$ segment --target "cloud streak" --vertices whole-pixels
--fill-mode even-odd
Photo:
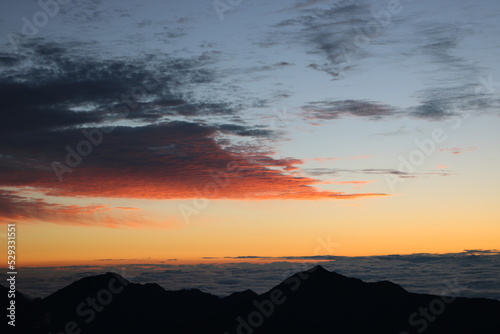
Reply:
[[[7,223],[21,221],[24,223],[32,223],[43,222],[63,225],[86,226],[98,226],[112,228],[124,228],[122,227],[135,228],[140,227],[142,228],[153,227],[154,223],[149,221],[143,217],[127,214],[126,216],[122,215],[111,208],[101,204],[81,205],[63,205],[55,203],[50,203],[43,199],[24,196],[20,192],[4,190],[0,190],[0,223]],[[165,222],[162,222],[162,227],[166,226]]]
[[[387,105],[370,101],[343,100],[341,101],[335,101],[329,102],[325,101],[321,102],[314,102],[303,107],[305,118],[311,120],[327,120],[338,119],[347,116],[352,116],[374,120],[380,119],[384,117],[395,115],[395,108]]]
[[[455,174],[451,171],[439,169],[437,170],[432,170],[428,172],[416,173],[409,173],[403,172],[399,170],[393,169],[376,169],[372,168],[360,169],[347,169],[325,168],[308,168],[304,170],[306,174],[314,177],[339,175],[346,174],[352,174],[375,175],[393,175],[402,178],[412,178],[423,177],[431,175],[435,175],[444,176],[452,175]],[[368,182],[366,181],[350,181],[354,183],[363,182]]]
[[[309,68],[327,73],[334,79],[341,79],[344,71],[352,70],[355,65],[351,59],[359,60],[367,57],[368,53],[365,49],[357,48],[353,45],[358,34],[357,30],[361,29],[374,20],[370,15],[369,6],[361,1],[339,1],[325,8],[319,8],[315,5],[324,3],[321,1],[309,1],[292,6],[292,9],[299,10],[299,14],[294,18],[285,20],[274,26],[279,33],[274,35],[267,41],[260,45],[267,47],[274,44],[286,41],[300,42],[309,47],[308,53],[319,57],[322,61],[315,62],[308,65]],[[275,36],[280,36],[278,40]]]
[[[457,155],[462,154],[466,152],[472,152],[477,150],[479,148],[475,147],[467,147],[465,148],[441,148],[440,151],[445,152],[449,152],[454,155]]]

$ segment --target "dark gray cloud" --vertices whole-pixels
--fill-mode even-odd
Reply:
[[[280,260],[314,260],[325,261],[334,260],[338,258],[337,256],[323,255],[318,255],[316,256],[284,256],[280,257],[252,256],[243,256],[229,257],[225,257],[223,258],[230,259],[261,259],[265,260],[269,259]]]
[[[385,35],[384,29],[387,23],[380,23],[371,11],[372,2],[353,0],[343,0],[331,2],[310,0],[299,2],[284,11],[298,13],[295,17],[284,20],[275,25],[276,33],[271,34],[259,45],[263,47],[269,47],[284,42],[295,45],[300,44],[306,47],[306,53],[317,56],[315,63],[309,63],[308,67],[326,73],[333,79],[340,79],[344,77],[345,73],[357,67],[359,62],[371,55],[369,45],[394,43],[394,40],[378,40]],[[391,17],[389,21],[400,21],[399,18]]]
[[[454,175],[454,172],[449,170],[431,170],[427,172],[419,173],[409,173],[394,169],[347,169],[325,168],[307,168],[303,171],[308,175],[312,175],[310,176],[316,177],[328,175],[336,175],[353,174],[376,175],[393,175],[397,176],[401,178],[412,178],[423,177],[431,175],[446,176],[450,175]]]
[[[180,115],[185,116],[208,115],[228,115],[236,113],[230,103],[201,101],[192,93],[189,86],[196,84],[207,84],[216,82],[215,73],[205,66],[214,61],[208,53],[187,59],[181,58],[146,56],[132,60],[121,60],[101,59],[73,51],[72,44],[45,43],[37,39],[25,40],[20,53],[4,54],[4,58],[16,59],[16,66],[1,69],[2,75],[0,82],[0,97],[4,103],[3,118],[0,129],[4,133],[17,133],[42,130],[53,130],[66,127],[75,127],[99,123],[115,114],[114,110],[126,104],[131,111],[127,118],[153,122],[164,116]]]
[[[491,250],[475,249],[468,249],[464,250],[465,253],[471,255],[490,254],[494,254],[498,255],[500,254],[500,250],[495,249]]]
[[[336,100],[314,101],[302,108],[313,110],[305,115],[311,118],[334,119],[347,116],[366,116],[378,119],[388,116],[403,115],[421,119],[438,120],[458,115],[464,112],[480,113],[498,113],[500,106],[500,98],[481,86],[479,79],[487,71],[484,67],[456,54],[464,39],[480,32],[480,27],[460,22],[439,23],[422,21],[421,17],[407,13],[400,17],[396,16],[391,18],[391,31],[404,26],[404,35],[391,35],[391,40],[385,38],[384,27],[373,28],[372,35],[366,33],[368,27],[376,27],[377,21],[370,11],[371,4],[361,1],[337,1],[325,9],[321,1],[306,1],[298,3],[293,7],[301,13],[296,17],[282,21],[275,28],[280,29],[279,40],[274,36],[261,45],[267,47],[285,41],[295,45],[299,42],[308,47],[306,52],[323,57],[323,61],[319,61],[309,64],[309,68],[325,72],[335,79],[342,79],[345,72],[358,66],[364,58],[380,57],[380,54],[371,54],[369,45],[380,45],[385,46],[385,54],[410,59],[416,59],[427,66],[426,72],[420,73],[426,80],[427,87],[416,91],[414,95],[418,102],[413,107],[405,108],[358,99],[354,101]],[[398,50],[389,46],[399,42]]]
[[[274,131],[267,129],[249,128],[251,127],[232,124],[222,124],[217,126],[217,128],[220,132],[234,134],[240,136],[244,136],[269,137],[275,135]]]
[[[308,105],[303,106],[305,118],[312,120],[328,120],[341,118],[347,116],[353,116],[374,119],[380,119],[384,117],[394,115],[396,111],[394,107],[371,101],[357,100],[342,100],[340,101],[330,101],[313,102]]]
[[[477,27],[471,27],[467,24],[459,23],[454,24],[427,22],[415,25],[415,46],[412,52],[414,56],[422,57],[430,64],[435,66],[433,73],[432,80],[428,80],[429,87],[416,92],[416,96],[420,103],[414,107],[408,108],[407,112],[412,116],[424,119],[437,120],[460,114],[465,111],[479,114],[492,112],[497,113],[500,106],[500,99],[496,96],[488,93],[485,87],[481,87],[480,76],[484,74],[485,68],[462,57],[456,55],[463,39],[477,33]]]
[[[14,56],[8,53],[0,53],[0,66],[8,67],[16,65],[20,62],[20,59],[18,57],[14,57]]]

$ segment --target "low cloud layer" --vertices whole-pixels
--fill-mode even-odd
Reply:
[[[410,292],[440,294],[447,288],[450,281],[462,288],[458,296],[469,297],[478,297],[500,299],[500,268],[499,263],[500,255],[498,250],[467,250],[462,253],[397,255],[362,257],[322,256],[265,257],[253,256],[243,256],[236,259],[277,261],[263,264],[253,263],[202,264],[190,265],[174,265],[171,260],[161,264],[144,263],[107,266],[106,262],[119,260],[106,259],[101,266],[82,266],[39,268],[24,268],[23,280],[18,283],[20,291],[36,296],[45,296],[83,277],[111,271],[116,272],[133,282],[144,283],[157,283],[169,290],[197,288],[207,292],[222,296],[235,292],[250,289],[258,293],[264,293],[285,279],[297,272],[309,269],[319,263],[327,269],[347,276],[359,278],[369,282],[387,280],[401,285]]]

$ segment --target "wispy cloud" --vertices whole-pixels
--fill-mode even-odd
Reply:
[[[55,203],[50,203],[43,199],[28,197],[20,192],[4,190],[0,190],[0,223],[4,223],[20,221],[24,223],[30,223],[43,222],[64,225],[91,226],[97,226],[114,228],[133,227],[140,227],[142,228],[153,227],[154,223],[149,221],[144,217],[140,217],[128,214],[125,216],[107,206],[99,204],[83,205],[63,205]],[[161,227],[167,226],[166,222],[162,222]]]
[[[336,119],[347,116],[353,116],[375,120],[383,117],[390,116],[395,114],[395,108],[387,105],[370,101],[342,100],[344,101],[333,101],[329,102],[325,101],[321,102],[313,102],[310,104],[302,107],[306,119],[313,120],[327,120]]]
[[[462,153],[475,151],[479,148],[475,147],[471,147],[461,148],[455,147],[457,148],[441,148],[440,151],[445,152],[449,152],[455,155],[462,154]]]
[[[344,185],[353,185],[355,186],[354,189],[360,189],[365,186],[371,183],[378,182],[375,180],[372,180],[368,181],[332,181],[329,183]]]
[[[391,27],[378,27],[387,30],[390,40],[383,32],[370,39],[370,46],[384,44],[385,53],[372,53],[370,47],[359,48],[355,46],[356,37],[362,29],[375,20],[373,13],[375,5],[360,1],[339,1],[328,8],[319,8],[320,4],[313,1],[298,3],[296,8],[300,13],[297,17],[283,21],[275,27],[280,30],[280,40],[273,40],[274,44],[287,40],[299,41],[308,46],[308,53],[323,57],[323,62],[309,63],[308,68],[325,72],[335,79],[343,79],[346,73],[360,65],[364,60],[381,61],[383,56],[407,61],[413,59],[423,66],[415,71],[424,79],[425,87],[415,91],[413,95],[417,102],[412,106],[404,107],[362,99],[344,100],[337,99],[313,101],[302,107],[306,120],[328,120],[354,116],[377,120],[384,118],[404,116],[432,121],[452,117],[464,112],[470,112],[478,114],[490,113],[497,114],[500,106],[500,97],[484,89],[480,89],[480,76],[485,74],[485,68],[464,56],[459,56],[463,41],[480,33],[482,27],[452,21],[438,23],[426,20],[422,16],[404,12],[401,17],[394,18]],[[387,45],[398,43],[399,48],[392,48]]]
[[[363,49],[357,49],[352,46],[357,34],[356,29],[364,28],[369,22],[373,21],[367,4],[361,1],[339,1],[329,5],[328,8],[319,8],[315,5],[323,3],[320,1],[306,1],[295,5],[290,9],[299,10],[299,14],[293,18],[284,20],[275,26],[278,32],[268,36],[268,40],[260,44],[265,47],[285,42],[302,43],[308,47],[308,54],[318,55],[318,62],[309,64],[309,68],[325,72],[334,79],[342,78],[342,72],[352,69],[356,64],[351,62],[351,58],[358,59],[367,57],[367,51]],[[350,59],[345,59],[348,52]]]
[[[446,176],[454,174],[452,171],[444,170],[431,170],[426,172],[416,173],[408,173],[393,169],[376,169],[372,168],[362,169],[347,169],[325,168],[306,168],[305,171],[306,174],[316,177],[323,176],[337,176],[347,174],[380,175],[394,175],[401,178],[412,178],[423,177],[431,175],[435,175]],[[357,180],[352,182],[358,182]]]

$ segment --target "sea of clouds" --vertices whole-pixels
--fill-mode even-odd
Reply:
[[[240,262],[246,258],[259,261],[259,257],[249,257],[239,258],[237,263],[180,265],[164,263],[154,264],[129,264],[117,266],[81,266],[21,268],[17,277],[17,286],[18,290],[32,297],[45,297],[83,277],[109,272],[119,273],[131,282],[142,283],[156,283],[168,290],[190,289],[194,288],[220,296],[224,296],[234,292],[250,289],[258,293],[266,292],[294,273],[308,269],[318,264],[329,270],[346,276],[358,278],[368,282],[388,280],[400,285],[410,292],[427,293],[440,295],[450,284],[460,287],[459,297],[482,297],[500,300],[500,251],[468,251],[463,253],[443,254],[423,254],[356,257],[326,256],[311,257],[265,258],[268,263],[258,263]],[[6,274],[0,274],[2,285],[6,285]]]

